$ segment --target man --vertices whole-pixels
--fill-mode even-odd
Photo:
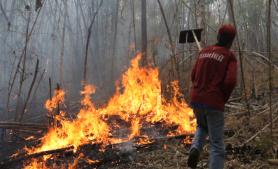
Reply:
[[[196,168],[199,158],[201,152],[207,136],[209,136],[210,152],[209,169],[224,169],[224,158],[225,154],[224,139],[224,105],[228,100],[236,84],[237,74],[237,61],[235,55],[230,50],[236,34],[234,26],[228,24],[223,26],[218,30],[217,44],[203,49],[199,54],[191,75],[192,81],[192,88],[190,96],[192,105],[197,122],[197,128],[189,154],[188,162],[188,166],[192,168]]]

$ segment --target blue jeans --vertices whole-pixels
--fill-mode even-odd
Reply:
[[[197,120],[197,128],[193,142],[191,148],[195,148],[199,150],[200,153],[202,150],[207,136],[209,136],[210,150],[210,157],[209,168],[212,169],[223,169],[224,167],[225,150],[224,141],[224,112],[220,111],[213,110],[205,108],[200,109],[196,108],[195,110],[194,108],[194,113]]]

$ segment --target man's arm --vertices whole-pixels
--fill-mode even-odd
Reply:
[[[235,57],[233,56],[232,60],[229,62],[226,74],[224,81],[223,88],[224,90],[223,91],[225,96],[223,97],[225,97],[225,101],[229,101],[228,100],[232,92],[236,85],[237,81],[237,61]]]

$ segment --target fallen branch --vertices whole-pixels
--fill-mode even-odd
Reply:
[[[74,147],[72,146],[68,147],[54,150],[45,151],[32,154],[22,154],[18,156],[11,158],[8,159],[1,162],[0,163],[0,168],[4,168],[14,163],[20,162],[21,161],[28,160],[34,158],[43,157],[41,156],[47,155],[63,153],[67,151],[72,151]]]
[[[230,108],[241,110],[247,111],[246,107],[234,105],[230,104],[226,104],[225,107]]]
[[[268,159],[268,163],[273,165],[277,165],[278,167],[278,159]]]
[[[11,122],[0,122],[0,128],[11,129],[23,129],[38,130],[47,130],[48,126],[47,128],[47,125],[41,124],[27,123]]]
[[[259,116],[261,114],[263,114],[267,112],[270,110],[270,107],[267,107],[266,109],[259,113],[258,112]],[[277,108],[275,107],[278,106],[278,102],[276,102],[276,103],[272,105],[273,109]]]
[[[270,62],[268,58],[261,54],[256,52],[252,52],[252,54],[254,54],[256,56],[260,57],[264,60],[269,63]],[[272,66],[276,69],[278,70],[278,67],[275,63],[271,62]]]
[[[247,140],[241,145],[245,145],[254,139],[261,133],[266,129],[269,127],[270,127],[270,123],[265,126],[259,131]],[[273,119],[272,123],[273,121],[273,123],[277,121],[278,120],[278,116],[274,119]]]

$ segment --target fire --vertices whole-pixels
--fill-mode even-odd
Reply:
[[[145,135],[143,136],[140,138],[139,137],[139,142],[138,142],[140,145],[149,144],[153,142],[151,141],[147,138],[149,137]]]
[[[27,141],[35,139],[35,137],[33,136],[29,136],[31,137],[27,137],[25,140]]]
[[[136,136],[139,136],[140,134],[140,130],[141,126],[140,123],[140,119],[136,118],[138,119],[133,119],[131,122],[131,129],[132,133],[130,134],[129,139],[130,140]]]
[[[28,150],[28,153],[33,153],[72,146],[73,146],[75,150],[81,145],[87,143],[99,143],[105,145],[113,143],[117,143],[130,140],[137,136],[140,136],[140,130],[142,127],[143,123],[149,123],[164,122],[167,126],[175,125],[178,127],[174,134],[184,134],[193,133],[196,127],[196,123],[192,110],[183,99],[180,99],[179,87],[177,82],[173,82],[171,87],[173,88],[174,93],[172,99],[165,99],[161,93],[161,82],[159,79],[159,72],[157,68],[148,67],[146,68],[140,68],[139,63],[141,56],[139,53],[131,62],[131,66],[123,75],[121,81],[116,87],[116,91],[113,97],[109,100],[107,104],[97,109],[91,99],[91,95],[95,93],[96,89],[94,86],[89,85],[85,85],[81,93],[83,98],[81,101],[81,108],[77,115],[77,119],[71,120],[66,118],[66,112],[62,112],[54,118],[60,123],[57,127],[49,129],[48,133],[42,138],[42,143],[39,147],[33,148]],[[113,116],[117,116],[122,120],[130,124],[130,132],[126,139],[120,139],[112,136],[111,125],[108,121],[108,119]],[[51,100],[47,100],[45,106],[49,112],[54,111],[60,103],[63,103],[65,94],[64,90],[56,90],[54,96]],[[28,168],[38,162],[36,161],[25,167]],[[145,136],[144,142],[147,142],[147,136]]]
[[[49,168],[45,165],[46,164],[38,161],[39,160],[33,159],[31,163],[29,165],[25,166],[25,168],[23,169],[47,169]]]
[[[100,117],[100,115],[93,104],[90,99],[90,95],[95,92],[95,87],[87,85],[89,86],[85,86],[83,91],[81,91],[83,98],[81,102],[82,107],[79,112],[76,119],[72,121],[65,118],[63,112],[55,118],[60,122],[60,127],[52,128],[47,133],[42,139],[42,146],[37,148],[34,150],[30,150],[29,153],[31,153],[50,150],[60,148],[64,148],[68,146],[72,146],[76,149],[83,144],[92,142],[97,143],[108,143],[109,129],[108,124],[103,121]],[[58,91],[54,97],[54,98],[58,97],[59,93]],[[62,97],[59,101],[65,100]]]
[[[82,153],[80,154],[79,154],[78,158],[75,159],[73,163],[74,164],[69,165],[68,169],[77,169],[77,167],[79,159],[83,158],[84,156],[84,154]]]
[[[58,105],[60,103],[64,102],[64,100],[65,92],[63,90],[57,89],[56,91],[55,89],[54,96],[52,99],[47,100],[45,104],[45,108],[50,112],[52,112]]]

